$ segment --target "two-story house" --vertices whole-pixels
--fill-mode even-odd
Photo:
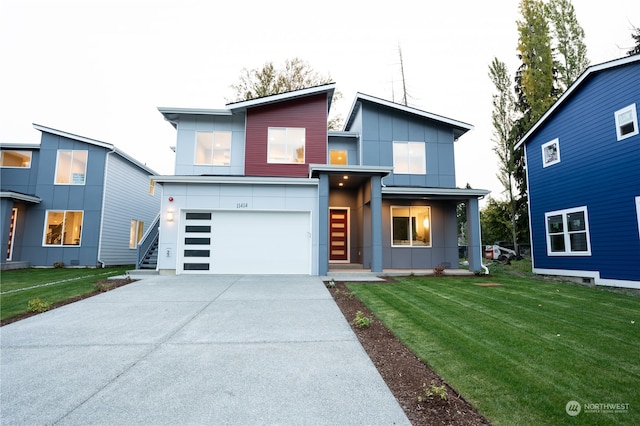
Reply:
[[[585,71],[519,142],[516,148],[524,147],[526,158],[533,271],[540,274],[579,278],[585,282],[603,285],[640,288],[640,137],[638,124],[638,106],[640,102],[640,54],[592,66]]]
[[[458,268],[456,205],[464,202],[468,208],[469,269],[473,271],[482,269],[478,200],[489,191],[455,188],[454,141],[473,127],[468,124],[362,94],[357,94],[343,132],[327,132],[327,120],[335,85],[329,84],[281,94],[229,104],[223,109],[158,108],[163,115],[177,130],[175,175],[155,177],[163,189],[160,226],[158,269],[161,273],[209,273],[302,274],[325,275],[333,264],[348,263],[377,273],[387,269],[417,269],[432,268],[441,264]]]
[[[14,267],[37,266],[50,267],[56,264],[80,267],[95,267],[136,264],[138,257],[138,243],[157,218],[160,206],[160,191],[156,191],[150,178],[155,172],[110,144],[39,125],[33,126],[41,132],[41,144],[0,144],[0,238],[4,253],[1,260],[3,270]]]

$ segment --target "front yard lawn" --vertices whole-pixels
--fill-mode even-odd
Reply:
[[[527,274],[509,274],[499,265],[499,271],[487,277],[401,277],[394,283],[349,283],[348,288],[407,346],[494,424],[514,425],[547,424],[569,424],[640,425],[640,298],[637,292],[627,294],[573,284],[540,280]],[[576,417],[567,414],[567,404],[571,401],[579,402],[581,411]]]
[[[123,275],[127,270],[131,270],[133,266],[123,266],[100,269],[76,268],[62,268],[58,269],[42,268],[2,271],[0,279],[0,320],[11,318],[24,313],[28,311],[28,301],[38,298],[52,304],[63,301],[95,291],[97,282],[113,276]]]

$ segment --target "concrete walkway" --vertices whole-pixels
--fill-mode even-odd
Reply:
[[[319,277],[301,276],[146,276],[142,280],[110,292],[47,312],[0,328],[1,350],[1,387],[0,424],[5,425],[72,424],[139,425],[289,425],[409,425],[409,421],[373,365]]]

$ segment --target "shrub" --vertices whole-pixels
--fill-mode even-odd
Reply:
[[[31,312],[41,313],[49,310],[51,306],[51,302],[47,302],[39,298],[35,298],[28,301],[28,311]]]
[[[446,386],[444,385],[438,386],[432,381],[429,387],[427,387],[426,382],[423,386],[423,390],[424,396],[418,396],[418,402],[424,402],[429,399],[433,399],[435,396],[439,396],[443,400],[447,400],[448,394],[446,390]]]
[[[435,276],[443,276],[446,268],[444,264],[440,264],[434,268],[434,272]]]
[[[356,314],[355,318],[353,322],[356,327],[359,328],[367,328],[371,325],[372,319],[364,315],[365,314],[361,311],[357,311]]]
[[[53,265],[54,268],[64,268],[65,265],[64,262],[60,261],[58,262],[54,262]]]

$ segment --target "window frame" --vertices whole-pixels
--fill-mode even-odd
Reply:
[[[136,249],[141,240],[144,235],[144,221],[137,220],[135,219],[131,219],[130,226],[129,245],[129,249]]]
[[[393,141],[392,144],[393,170],[394,175],[395,174],[426,175],[427,171],[426,162],[426,143],[423,141]],[[400,169],[401,161],[404,161],[406,165],[406,171]],[[422,157],[417,159],[418,161],[412,160],[417,152]],[[399,152],[400,148],[406,145],[406,152]],[[419,165],[419,170],[413,170],[418,163]],[[417,149],[417,151],[413,151],[412,148]]]
[[[559,138],[556,138],[542,145],[541,148],[543,168],[545,168],[558,163],[561,161],[560,156],[560,149]],[[545,150],[554,145],[556,146],[556,158],[548,159]]]
[[[54,179],[54,185],[77,185],[79,186],[86,185],[88,164],[88,155],[89,151],[87,150],[57,149],[56,165]],[[63,152],[71,152],[71,157],[69,163],[68,177],[69,181],[67,182],[59,182],[60,162],[60,154]],[[73,168],[75,153],[85,153],[84,170],[82,176],[83,178],[81,183],[75,181],[74,176],[74,166]]]
[[[81,247],[82,243],[82,238],[84,218],[84,210],[45,210],[45,219],[44,224],[42,245],[45,247]],[[66,230],[65,230],[67,218],[67,213],[80,213],[81,215],[78,236],[77,241],[78,239],[78,244],[64,244]],[[51,213],[63,213],[63,218],[61,222],[62,226],[61,235],[59,244],[48,243],[47,234],[49,223],[49,218]]]
[[[197,165],[223,167],[227,167],[231,166],[232,146],[232,131],[195,131],[194,160],[194,164]],[[198,162],[199,140],[198,135],[201,134],[212,135],[209,159],[209,162]],[[224,136],[229,138],[224,140],[224,143],[228,143],[228,146],[221,149],[216,149],[216,136]],[[228,161],[216,162],[216,153],[222,153],[222,157],[224,158],[224,153],[228,153]]]
[[[306,128],[302,127],[268,127],[267,134],[267,164],[306,164]],[[273,136],[272,131],[282,131],[283,129],[285,133],[284,147],[284,155],[281,160],[274,160],[272,157],[272,152],[274,148],[272,144]],[[299,147],[295,147],[294,142],[289,140],[289,134],[290,130],[303,131],[302,152],[302,161],[296,161],[297,156],[295,152],[299,149]],[[292,161],[285,160],[285,158],[292,158]]]
[[[545,223],[545,233],[547,256],[591,256],[591,247],[589,226],[588,211],[586,206],[546,212],[544,217]],[[584,221],[584,230],[570,231],[568,224],[568,216],[571,214],[583,212]],[[586,251],[571,250],[571,235],[575,235],[581,233],[585,233]],[[561,232],[550,233],[549,224],[549,218],[554,216],[561,216],[562,220],[563,228]],[[552,251],[551,239],[552,235],[563,235],[564,251]]]
[[[32,156],[33,152],[29,150],[11,149],[4,149],[0,151],[0,167],[3,168],[27,169],[31,168],[32,160]],[[28,154],[29,159],[26,166],[13,166],[4,164],[5,153],[7,152],[21,154]]]
[[[423,205],[408,206],[396,205],[392,205],[390,208],[390,237],[391,247],[396,248],[432,248],[433,244],[432,233],[432,211],[431,206]],[[408,218],[416,218],[415,223],[418,224],[418,215],[412,212],[413,209],[427,209],[426,218],[424,218],[422,227],[427,229],[428,242],[424,241],[420,244],[416,244],[417,241],[414,239],[414,235],[417,235],[417,231],[413,229],[414,224],[414,220],[409,220],[408,223],[407,235],[409,236],[409,244],[397,244],[393,242],[396,241],[394,233],[395,229],[395,218],[406,217],[404,216],[394,216],[394,209],[408,209],[409,213]],[[429,221],[425,225],[424,221],[425,219]],[[420,228],[417,225],[416,228]]]
[[[618,110],[614,113],[616,129],[617,140],[620,141],[639,134],[638,119],[636,107],[635,103],[632,104]],[[622,126],[629,123],[633,123],[634,129],[631,133],[622,134]],[[626,121],[623,123],[621,123],[621,116],[627,113],[631,113],[631,121]]]

